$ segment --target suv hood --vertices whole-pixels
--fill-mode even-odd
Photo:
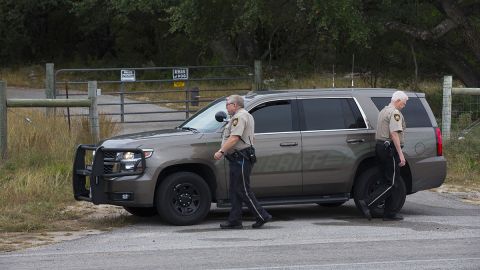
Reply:
[[[123,135],[113,137],[105,140],[100,143],[100,145],[110,148],[119,148],[126,147],[131,148],[144,147],[148,147],[152,148],[156,146],[168,144],[168,145],[189,144],[194,140],[200,139],[203,135],[202,133],[195,133],[191,131],[182,130],[178,129],[169,129],[165,130],[150,131]]]

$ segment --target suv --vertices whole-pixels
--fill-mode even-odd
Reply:
[[[379,174],[375,156],[375,130],[379,111],[388,104],[395,89],[315,89],[311,90],[268,91],[250,93],[245,96],[245,108],[255,117],[255,146],[258,160],[252,171],[251,186],[262,205],[316,203],[323,206],[340,206],[353,197],[358,208],[358,200],[366,197],[379,183]],[[225,160],[214,161],[213,153],[219,149],[223,129],[226,123],[220,116],[226,111],[225,99],[221,98],[211,103],[175,129],[139,133],[114,137],[106,140],[98,145],[79,145],[76,152],[73,174],[74,199],[89,201],[95,204],[110,204],[122,206],[134,216],[152,216],[158,214],[169,223],[177,225],[195,224],[205,219],[213,201],[220,207],[229,207],[228,188],[228,167]],[[396,211],[401,211],[407,194],[440,186],[446,177],[446,161],[442,154],[441,132],[423,93],[407,93],[410,101],[402,112],[407,122],[405,153],[407,165],[401,168],[401,179],[398,191],[403,199],[396,206]],[[373,216],[382,216],[383,209],[381,205],[372,211]]]

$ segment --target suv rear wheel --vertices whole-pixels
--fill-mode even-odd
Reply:
[[[210,209],[211,201],[211,195],[209,187],[202,177],[194,173],[188,172],[179,172],[168,176],[157,188],[156,203],[159,215],[167,222],[176,225],[190,225],[198,223],[206,217]]]
[[[354,190],[354,200],[356,205],[358,209],[360,209],[358,201],[367,198],[375,189],[380,183],[380,173],[378,167],[373,167],[364,171],[358,178],[355,185]],[[400,175],[397,179],[398,188],[393,196],[398,196],[398,203],[393,207],[394,213],[398,213],[402,208],[405,202],[406,196],[406,188],[403,180]],[[382,217],[384,210],[384,201],[376,207],[370,210],[373,217]]]

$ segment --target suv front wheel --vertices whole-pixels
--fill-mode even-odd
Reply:
[[[164,180],[157,188],[156,203],[159,215],[167,222],[176,225],[190,225],[198,223],[204,219],[210,210],[211,200],[211,195],[209,187],[202,177],[194,173],[188,172],[180,172],[169,175]]]
[[[358,178],[355,185],[354,190],[354,200],[356,205],[358,209],[360,209],[358,201],[367,198],[380,184],[381,179],[379,169],[378,167],[373,167],[364,171]],[[397,204],[393,207],[394,213],[398,213],[402,208],[405,202],[406,198],[406,189],[405,184],[401,176],[396,177],[397,183],[397,188],[392,195],[397,197]],[[373,217],[382,217],[384,210],[384,201],[376,207],[370,210]]]

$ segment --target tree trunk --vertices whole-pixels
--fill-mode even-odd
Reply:
[[[402,32],[418,40],[429,42],[437,42],[437,45],[440,45],[445,63],[466,86],[471,87],[480,87],[480,70],[473,66],[463,59],[465,54],[458,56],[454,60],[452,57],[455,53],[451,54],[456,50],[452,50],[449,40],[443,37],[454,29],[459,33],[464,43],[464,48],[468,49],[472,54],[477,62],[480,62],[480,30],[474,27],[469,19],[459,5],[459,1],[449,0],[439,0],[436,5],[439,10],[447,16],[441,23],[429,30],[422,29],[398,22],[388,22],[385,26],[389,29]]]
[[[450,0],[442,0],[442,6],[445,12],[450,19],[460,26],[461,33],[466,45],[474,54],[478,61],[480,61],[480,31],[473,26],[469,19],[464,13],[458,5],[454,3]]]
[[[414,88],[417,89],[418,87],[418,66],[417,62],[416,55],[413,43],[413,42],[414,41],[410,42],[410,46],[413,60],[414,66]]]

